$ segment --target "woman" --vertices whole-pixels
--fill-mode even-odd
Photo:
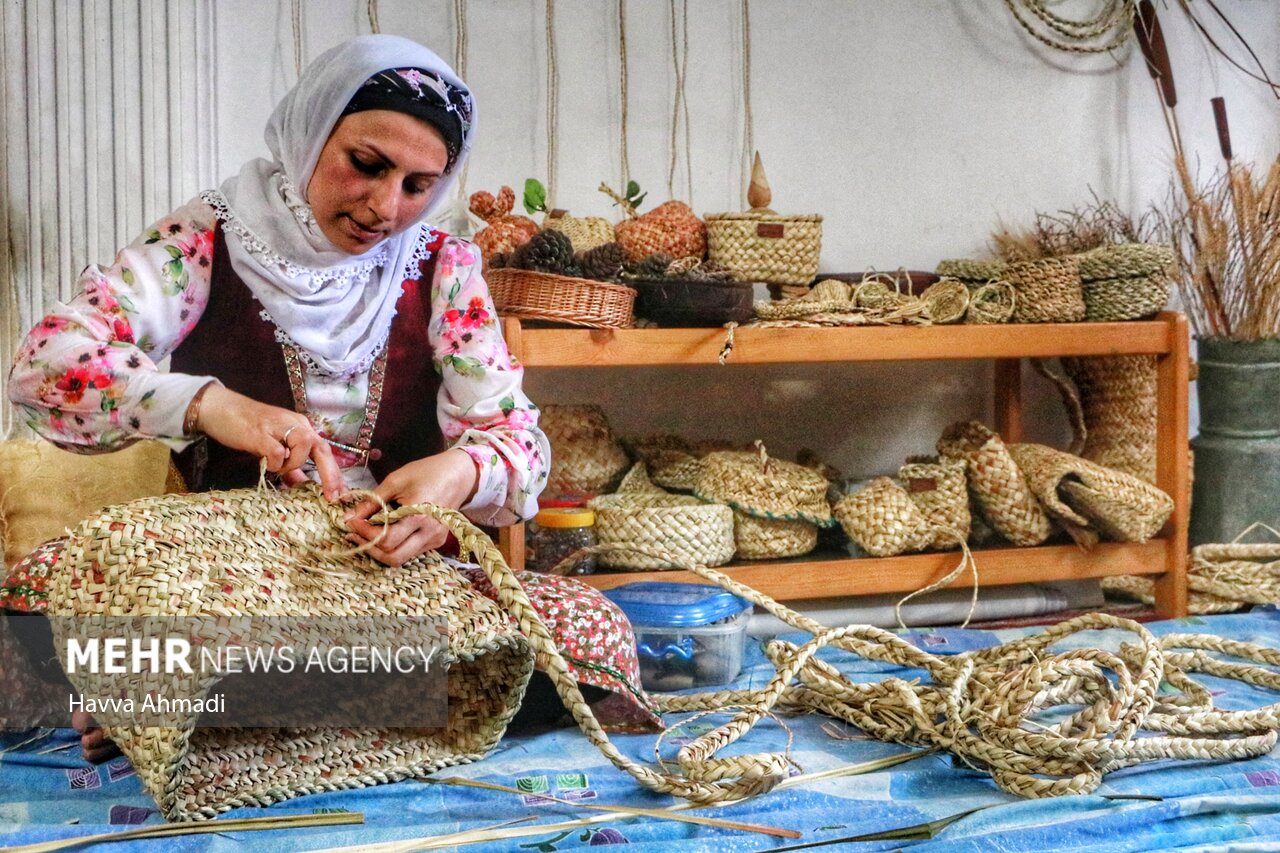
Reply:
[[[476,117],[470,91],[434,53],[405,38],[377,35],[350,40],[318,57],[272,114],[265,135],[272,158],[249,161],[239,174],[160,221],[119,254],[113,266],[89,266],[80,277],[80,294],[34,327],[16,356],[9,394],[33,430],[67,450],[106,452],[150,436],[179,451],[179,466],[193,489],[243,487],[257,482],[260,460],[287,485],[315,477],[331,501],[350,488],[370,488],[387,503],[431,503],[460,509],[478,524],[504,525],[533,515],[547,475],[549,447],[537,424],[537,410],[521,390],[522,368],[508,355],[473,245],[435,230],[424,220],[444,201],[471,147]],[[585,587],[546,578],[529,578],[530,595],[562,628],[561,644],[572,655],[588,655],[600,636],[623,637],[597,652],[619,677],[583,677],[618,693],[630,725],[657,724],[636,675],[634,641],[617,608]],[[347,513],[352,539],[391,567],[445,544],[447,532],[436,520],[416,516],[383,528],[368,521],[379,506],[365,499]],[[52,542],[21,563],[7,582],[9,607],[40,609],[35,576],[51,567],[58,544]],[[92,730],[85,735],[86,756],[101,758],[110,744]],[[171,373],[158,373],[156,362],[171,357]]]

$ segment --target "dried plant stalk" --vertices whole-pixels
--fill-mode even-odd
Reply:
[[[993,252],[1008,263],[1075,254],[1104,246],[1126,243],[1147,242],[1155,239],[1158,226],[1156,218],[1149,214],[1135,220],[1112,201],[1102,200],[1094,193],[1090,202],[1078,207],[1053,213],[1037,212],[1034,225],[1028,230],[1016,230],[1002,225],[991,237]]]

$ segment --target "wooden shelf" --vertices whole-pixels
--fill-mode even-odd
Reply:
[[[1164,354],[1171,352],[1170,323],[1159,319],[1151,321],[1105,323],[826,328],[737,328],[734,333],[734,346],[726,365],[866,361],[986,359],[1062,356]],[[583,329],[519,327],[519,357],[526,367],[602,367],[689,364],[715,365],[728,333],[723,329]]]
[[[1144,544],[1106,543],[1086,553],[1072,544],[976,551],[981,586],[1130,574],[1154,576],[1157,612],[1164,618],[1187,615],[1186,563],[1189,495],[1188,434],[1189,339],[1186,318],[1176,312],[1163,312],[1152,320],[1111,323],[905,327],[803,328],[737,328],[727,365],[993,359],[993,409],[996,429],[1007,442],[1022,441],[1022,359],[1030,357],[1156,355],[1157,486],[1173,497],[1175,510],[1158,539]],[[679,365],[716,365],[728,333],[723,329],[635,329],[601,330],[524,327],[518,319],[506,318],[503,329],[511,353],[528,368],[574,368]],[[780,601],[881,593],[903,593],[920,589],[950,572],[960,557],[954,551],[877,559],[818,558],[744,563],[726,569],[732,577]],[[670,571],[587,575],[586,581],[601,590],[639,580],[701,582],[692,572]],[[513,569],[524,567],[523,525],[502,529],[499,542]],[[968,586],[968,575],[952,585]]]
[[[959,551],[872,558],[808,557],[799,559],[740,562],[717,570],[779,601],[831,597],[832,591],[856,589],[858,594],[905,593],[921,589],[950,572],[961,559]],[[1087,552],[1072,544],[1042,546],[1034,548],[1004,548],[973,551],[979,566],[980,587],[1058,580],[1096,578],[1122,574],[1157,574],[1164,571],[1169,549],[1169,540],[1153,540],[1146,543],[1103,543]],[[577,578],[600,590],[640,581],[708,583],[693,573],[681,571],[603,572]],[[949,586],[968,588],[972,583],[971,575],[967,572]]]

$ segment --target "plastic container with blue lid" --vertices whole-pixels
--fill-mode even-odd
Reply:
[[[606,591],[606,596],[619,605],[628,618],[636,634],[641,680],[646,690],[667,691],[730,683],[740,672],[745,644],[746,628],[752,609],[751,603],[716,586],[658,582],[645,582],[625,585]]]

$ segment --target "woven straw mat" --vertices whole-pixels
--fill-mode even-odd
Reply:
[[[1001,438],[980,422],[955,423],[946,429],[936,445],[941,457],[960,459],[965,461],[969,487],[984,517],[997,532],[1015,545],[1031,546],[1043,543],[1051,533],[1050,522]]]
[[[695,496],[708,501],[724,503],[747,514],[776,521],[803,521],[823,527],[834,525],[827,497],[828,481],[814,470],[794,463],[771,458],[761,449],[760,453],[745,451],[722,451],[709,454],[703,459],[703,465],[695,490]]]
[[[1108,538],[1120,541],[1144,542],[1156,534],[1173,511],[1173,500],[1159,489],[1131,475],[1104,467],[1064,452],[1039,444],[1011,444],[1008,449],[1034,492],[1048,512],[1062,522],[1077,541],[1089,542],[1094,538],[1083,531],[1099,531]]]
[[[263,806],[303,794],[365,786],[428,774],[442,767],[479,759],[495,747],[521,700],[534,661],[530,645],[497,605],[476,592],[433,552],[392,571],[366,555],[351,556],[344,538],[343,506],[325,502],[313,485],[280,492],[252,489],[147,498],[109,508],[80,524],[71,534],[49,581],[49,615],[88,618],[101,614],[191,618],[215,642],[220,638],[219,620],[239,615],[296,616],[318,624],[368,613],[395,625],[398,617],[443,616],[448,619],[448,725],[442,729],[196,729],[194,718],[181,727],[106,727],[106,733],[121,748],[167,819],[207,818],[238,806]],[[83,667],[74,680],[85,695],[136,695],[138,674],[85,673]],[[161,675],[163,696],[197,699],[208,694],[218,677],[196,673]],[[341,572],[341,584],[325,573]]]
[[[902,486],[889,477],[878,477],[859,491],[845,496],[835,504],[834,513],[846,533],[867,553],[877,557],[890,557],[910,551],[921,551],[932,542],[935,534],[927,519]]]

